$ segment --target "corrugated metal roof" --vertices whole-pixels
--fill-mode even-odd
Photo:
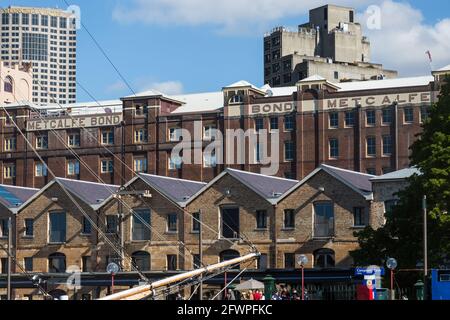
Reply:
[[[407,168],[400,170],[392,172],[376,177],[372,178],[371,181],[375,181],[375,182],[379,181],[392,180],[401,180],[406,179],[414,175],[415,174],[420,174],[420,172],[417,168],[411,167],[413,168]]]

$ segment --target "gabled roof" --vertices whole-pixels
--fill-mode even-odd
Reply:
[[[409,77],[405,78],[400,78],[379,80],[361,81],[336,83],[335,85],[339,88],[338,92],[356,91],[367,90],[385,89],[406,87],[423,86],[429,85],[430,83],[434,81],[434,77],[430,75],[430,76]]]
[[[191,94],[179,95],[172,96],[173,98],[180,101],[184,103],[184,104],[172,112],[172,114],[202,112],[215,111],[223,108],[224,102],[224,97],[223,92],[219,91],[217,92],[212,92]]]
[[[0,185],[0,203],[4,205],[7,208],[11,210],[11,212],[15,213],[19,207],[40,190],[38,189],[21,187],[6,185]]]
[[[95,209],[97,209],[113,196],[119,189],[119,186],[76,180],[67,179],[63,178],[56,178],[55,180],[73,194]]]
[[[338,180],[349,187],[356,192],[360,194],[367,200],[372,200],[373,197],[371,179],[376,176],[353,171],[339,168],[323,164],[321,165],[299,182],[289,190],[281,197],[277,200],[277,204],[278,203],[313,177],[322,170]],[[326,185],[323,186],[326,188]]]
[[[404,180],[414,175],[415,174],[420,174],[420,172],[417,168],[413,167],[411,168],[407,168],[400,170],[392,172],[379,176],[375,177],[370,180],[373,182],[379,182],[397,180]]]
[[[57,184],[88,205],[94,210],[98,210],[110,200],[119,189],[119,186],[106,184],[61,178],[58,177],[54,179],[41,189],[25,202],[21,205],[18,211],[20,211],[31,203],[48,189],[55,184]]]
[[[236,179],[272,204],[276,203],[276,200],[280,197],[299,181],[270,176],[227,168],[222,173],[217,176],[194,195],[191,198],[185,205],[188,204],[226,175],[229,175]]]
[[[206,183],[188,180],[160,176],[148,174],[144,174],[140,173],[134,178],[125,185],[126,188],[133,183],[138,179],[141,179],[151,187],[159,192],[169,200],[173,202],[181,207],[184,207],[186,202],[195,194],[206,185]]]
[[[312,75],[312,76],[305,78],[299,81],[300,82],[308,82],[321,81],[325,81],[327,80],[323,77],[319,75]]]
[[[247,81],[243,80],[239,80],[241,81],[236,82],[224,87],[223,89],[232,88],[241,88],[249,87],[253,89],[262,93],[264,93],[264,91],[256,86]]]

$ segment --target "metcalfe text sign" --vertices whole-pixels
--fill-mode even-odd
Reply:
[[[94,115],[78,116],[58,118],[48,118],[32,119],[27,121],[27,131],[37,131],[56,130],[60,130],[80,128],[98,127],[111,126],[116,126],[120,125],[123,119],[122,114],[107,114],[103,115]]]

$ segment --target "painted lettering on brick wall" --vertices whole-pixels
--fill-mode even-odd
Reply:
[[[386,106],[394,104],[395,101],[399,104],[408,104],[427,103],[431,102],[431,92],[425,92],[423,93],[409,93],[393,95],[366,96],[349,98],[333,99],[327,99],[323,106],[328,109],[355,107],[360,104],[362,107],[379,106]]]
[[[27,121],[27,130],[32,131],[59,130],[75,128],[110,126],[115,126],[119,125],[122,121],[122,114],[112,114],[110,115],[88,116],[81,116],[66,118],[52,118],[47,119],[31,120]]]
[[[283,113],[290,112],[294,111],[295,107],[295,103],[293,102],[281,102],[279,103],[274,103],[260,104],[250,105],[250,114],[259,114],[278,113]]]

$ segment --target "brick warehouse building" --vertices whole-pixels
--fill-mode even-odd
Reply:
[[[244,164],[216,164],[214,159],[203,159],[203,164],[179,164],[170,157],[171,151],[180,139],[176,129],[183,128],[193,133],[194,124],[200,120],[203,128],[203,137],[195,137],[204,148],[210,141],[210,128],[216,128],[224,132],[228,129],[279,129],[280,160],[277,176],[300,180],[322,163],[371,174],[380,174],[407,167],[409,163],[409,147],[421,129],[421,121],[427,116],[428,108],[437,98],[440,82],[450,70],[448,65],[431,76],[343,83],[332,83],[318,76],[310,77],[299,82],[296,87],[272,88],[266,86],[258,88],[242,80],[218,92],[169,96],[158,92],[150,91],[113,101],[44,107],[10,104],[5,107],[57,177],[99,182],[97,178],[75,159],[66,145],[73,147],[82,160],[106,183],[121,185],[135,176],[133,171],[206,182],[210,181],[227,167],[258,173],[262,166],[247,159]],[[0,183],[5,184],[40,188],[53,179],[6,115],[2,109],[1,113],[1,146],[0,163],[2,170]],[[122,158],[126,165],[121,165]]]
[[[380,205],[374,205],[371,181],[374,176],[322,165],[300,181],[292,180],[227,169],[208,184],[141,173],[131,180],[119,191],[117,186],[59,178],[55,179],[39,190],[20,187],[0,186],[0,245],[4,248],[7,242],[7,218],[13,218],[13,253],[19,266],[13,264],[13,285],[17,297],[42,298],[26,276],[20,274],[23,270],[47,280],[46,290],[56,294],[62,290],[66,291],[67,269],[77,267],[82,273],[82,287],[77,294],[95,298],[107,294],[110,280],[105,272],[107,264],[112,261],[120,262],[119,255],[107,242],[106,237],[116,244],[121,243],[124,250],[123,272],[118,275],[118,289],[136,285],[139,279],[137,274],[131,272],[130,259],[150,279],[161,279],[169,274],[195,269],[198,265],[199,243],[199,226],[194,217],[201,215],[203,223],[203,262],[207,265],[248,253],[254,245],[261,254],[260,258],[247,267],[261,279],[269,269],[283,276],[295,270],[298,254],[305,254],[310,259],[307,267],[311,272],[348,270],[353,264],[348,252],[359,247],[353,232],[370,225],[376,228],[383,215]],[[1,266],[0,275],[0,296],[5,285],[6,253],[0,249]],[[99,229],[91,225],[80,208],[88,215]],[[310,283],[328,280],[311,276]],[[297,283],[297,277],[285,281]],[[146,227],[143,220],[151,227]]]

